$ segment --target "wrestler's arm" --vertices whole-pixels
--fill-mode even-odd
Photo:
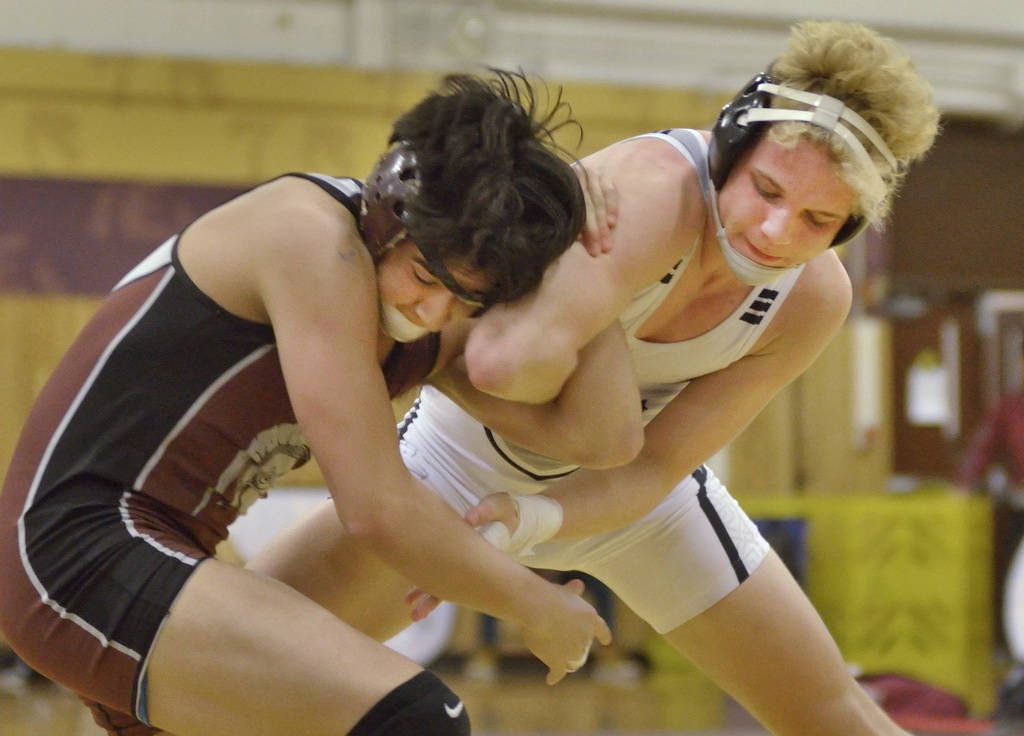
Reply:
[[[852,290],[844,268],[834,253],[829,252],[808,264],[770,329],[755,351],[721,371],[694,379],[645,429],[645,441],[637,458],[627,465],[607,470],[581,470],[551,486],[543,493],[562,505],[563,523],[555,538],[581,537],[602,533],[630,524],[646,515],[685,477],[740,433],[783,387],[804,372],[836,334],[848,313]],[[470,510],[467,519],[473,526],[500,519],[514,529],[517,522],[507,494],[488,496],[481,505]]]
[[[479,391],[470,383],[462,356],[450,362],[444,369],[430,377],[429,382],[448,396],[476,419],[512,443],[565,462],[593,468],[613,467],[631,461],[639,451],[643,440],[640,395],[622,328],[617,322],[606,328],[580,351],[578,366],[552,401],[540,405],[509,401]]]
[[[393,412],[376,355],[378,336],[378,296],[374,268],[350,217],[337,215],[337,204],[323,200],[317,207],[307,203],[312,194],[295,203],[268,202],[271,213],[251,225],[254,279],[274,331],[284,377],[295,413],[323,473],[340,520],[349,534],[417,585],[440,596],[524,625],[530,632],[534,652],[560,676],[559,667],[580,653],[593,634],[607,641],[607,629],[569,590],[543,583],[533,573],[491,547],[442,500],[413,478],[402,463],[395,434]],[[557,610],[566,618],[562,624],[543,620]]]
[[[469,380],[481,391],[510,400],[541,403],[554,399],[578,364],[581,349],[616,320],[639,290],[663,277],[681,258],[680,248],[689,245],[703,224],[703,206],[698,190],[692,187],[693,169],[670,146],[654,139],[617,144],[627,148],[628,155],[612,159],[588,158],[583,162],[613,183],[618,195],[618,214],[609,252],[594,257],[576,244],[548,268],[539,290],[513,304],[495,307],[482,316],[467,340],[465,357]],[[697,196],[683,197],[686,190]]]

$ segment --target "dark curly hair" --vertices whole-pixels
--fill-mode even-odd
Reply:
[[[539,109],[538,91],[523,73],[491,68],[489,77],[461,74],[446,75],[441,87],[395,121],[389,142],[409,145],[416,155],[419,192],[406,203],[405,221],[410,239],[433,250],[449,267],[477,270],[491,283],[484,300],[487,305],[515,300],[537,287],[547,266],[570,246],[580,233],[585,217],[585,204],[580,183],[563,156],[573,158],[553,140],[553,132],[568,125],[581,130],[559,88],[553,94],[544,86],[546,113]]]

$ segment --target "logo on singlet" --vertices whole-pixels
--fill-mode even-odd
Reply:
[[[776,290],[767,288],[763,288],[759,293],[757,298],[753,301],[748,309],[740,318],[743,321],[753,325],[758,325],[763,320],[764,316],[769,310],[780,293]]]
[[[454,707],[450,706],[445,703],[444,706],[445,711],[450,718],[454,719],[459,717],[463,710],[464,706],[463,702],[460,700]]]
[[[278,478],[294,468],[307,462],[311,456],[309,446],[297,424],[280,424],[260,432],[252,441],[246,451],[240,451],[226,469],[222,472],[215,488],[210,490],[219,497],[218,506],[236,508],[239,514],[244,514],[251,504],[263,497]]]

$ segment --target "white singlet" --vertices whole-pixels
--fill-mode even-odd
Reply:
[[[729,493],[705,465],[686,476],[648,516],[625,528],[589,538],[542,543],[518,561],[535,568],[583,571],[601,580],[659,633],[666,633],[708,608],[740,584],[763,560],[769,545]],[[402,455],[410,471],[462,513],[493,492],[534,494],[577,469],[504,441],[431,386],[426,386],[399,426]],[[693,246],[668,275],[640,292],[620,317],[640,384],[645,425],[696,377],[720,370],[744,356],[761,336],[796,282],[803,267],[792,269],[768,285],[753,288],[741,305],[718,325],[700,336],[676,343],[652,343],[637,339],[635,333],[673,288],[687,266]],[[706,180],[707,145],[699,132],[681,129],[649,134],[675,147]]]

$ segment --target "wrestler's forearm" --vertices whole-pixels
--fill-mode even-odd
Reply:
[[[553,538],[580,538],[604,533],[626,526],[643,518],[663,500],[678,480],[670,478],[654,463],[644,461],[642,457],[618,468],[603,470],[582,469],[548,489],[543,494],[559,502],[562,507],[563,518],[561,527]]]

